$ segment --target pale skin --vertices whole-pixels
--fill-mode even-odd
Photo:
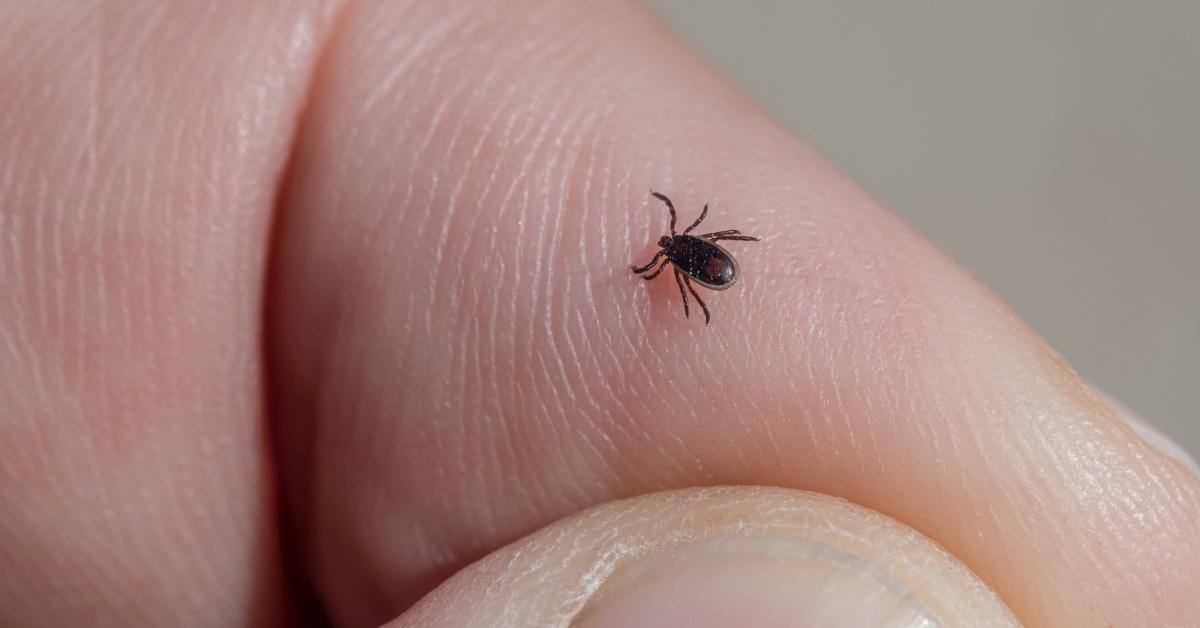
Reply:
[[[455,625],[463,607],[486,612],[498,591],[534,610],[554,604],[577,578],[522,587],[472,563],[514,541],[554,557],[594,530],[562,519],[616,499],[699,485],[766,485],[844,498],[890,519],[863,546],[884,554],[911,529],[944,551],[972,570],[942,581],[910,573],[910,585],[946,602],[946,620],[979,626],[1012,615],[1033,626],[1184,624],[1200,614],[1200,483],[1184,465],[1152,448],[989,291],[783,130],[670,36],[643,8],[623,2],[289,2],[116,3],[83,9],[23,0],[0,8],[0,331],[0,626],[289,625],[319,603],[335,625]],[[703,294],[714,316],[708,328],[683,319],[674,283],[631,277],[628,266],[649,260],[667,222],[651,188],[669,193],[686,225],[710,202],[706,227],[750,232],[764,239],[737,252],[743,276],[729,291]],[[677,507],[649,497],[608,506],[631,514],[652,548],[682,525]],[[823,499],[783,490],[753,497],[785,505]],[[861,513],[834,509],[827,519],[849,531],[863,526]],[[982,588],[996,591],[1003,606],[970,604]]]

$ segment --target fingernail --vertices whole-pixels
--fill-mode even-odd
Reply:
[[[639,626],[706,628],[745,626],[764,628],[807,626],[852,626],[931,627],[939,625],[928,610],[900,581],[875,564],[833,546],[797,539],[743,537],[703,542],[678,548],[643,560],[614,575],[596,594],[573,625],[584,628],[611,628]]]

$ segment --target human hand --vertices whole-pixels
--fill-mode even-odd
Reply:
[[[1184,465],[1152,448],[997,299],[748,103],[632,3],[468,2],[127,3],[79,8],[25,1],[0,12],[0,374],[0,625],[264,625],[296,623],[311,610],[309,590],[336,625],[550,625],[583,608],[601,577],[618,570],[587,608],[585,622],[632,621],[662,607],[771,620],[772,606],[862,593],[847,611],[976,626],[1019,620],[1032,626],[1189,624],[1200,614],[1200,484]],[[713,324],[683,319],[673,281],[640,282],[627,268],[648,258],[667,223],[649,188],[670,193],[685,220],[711,201],[708,225],[762,235],[764,242],[736,249],[744,276],[732,290],[712,296]],[[889,607],[863,574],[881,573],[903,594]],[[613,501],[669,489],[758,484],[781,489],[713,489]],[[820,580],[833,550],[858,557],[846,570]],[[712,565],[731,567],[731,581],[712,576]],[[769,583],[788,583],[786,600]]]

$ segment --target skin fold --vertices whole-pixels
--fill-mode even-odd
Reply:
[[[715,485],[767,485],[842,497],[929,538],[991,588],[1022,623],[1033,626],[1186,625],[1200,615],[1200,483],[1184,466],[1149,446],[992,294],[771,120],[675,40],[642,6],[622,1],[146,2],[98,3],[86,12],[26,1],[0,7],[0,494],[0,625],[293,625],[311,595],[336,625],[412,624],[402,613],[471,562],[592,506],[662,490]],[[649,189],[669,194],[687,225],[710,203],[706,227],[751,232],[764,240],[737,250],[742,277],[730,291],[703,292],[713,324],[683,319],[674,282],[638,280],[628,269],[651,258],[668,217]],[[486,589],[459,586],[482,573],[477,564],[437,593],[469,608]],[[670,536],[670,516],[649,528]]]

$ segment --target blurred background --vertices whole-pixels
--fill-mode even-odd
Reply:
[[[1200,457],[1200,414],[1192,398],[1200,387],[1200,40],[1200,3],[1183,1],[1059,0],[865,2],[758,0],[649,0],[649,4],[683,37],[799,135],[938,244],[1006,300],[1086,377],[1170,435],[1195,457]]]

